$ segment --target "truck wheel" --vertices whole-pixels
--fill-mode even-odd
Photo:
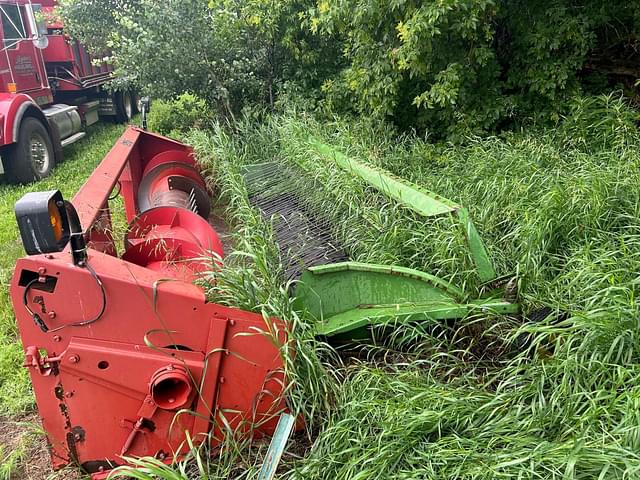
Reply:
[[[12,183],[29,183],[47,177],[55,167],[55,157],[51,139],[45,127],[38,119],[31,117],[26,117],[21,124],[18,138],[18,142],[8,147],[5,154],[7,172],[9,179]]]
[[[116,114],[116,123],[125,123],[131,120],[133,113],[133,106],[131,93],[127,91],[122,92],[120,91],[114,94],[114,99]]]

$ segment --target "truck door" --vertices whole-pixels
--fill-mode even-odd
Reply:
[[[41,52],[36,48],[31,38],[33,32],[30,32],[24,9],[26,7],[7,3],[0,3],[0,25],[2,29],[2,49],[8,63],[8,71],[3,71],[2,74],[6,81],[5,85],[12,83],[15,84],[15,91],[23,93],[35,92],[48,87],[47,79],[42,60]],[[7,90],[12,91],[13,87]]]

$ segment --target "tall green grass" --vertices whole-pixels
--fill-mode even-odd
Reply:
[[[475,282],[461,242],[447,219],[426,223],[391,205],[317,156],[306,142],[312,134],[354,156],[368,160],[469,207],[501,273],[517,272],[521,279],[521,297],[526,311],[545,305],[567,313],[534,323],[525,320],[494,323],[465,320],[450,328],[409,332],[420,347],[401,352],[380,347],[386,353],[313,372],[339,383],[329,406],[308,410],[319,426],[309,453],[288,468],[286,475],[295,478],[474,478],[634,478],[640,476],[638,404],[640,377],[637,290],[640,267],[640,136],[635,125],[637,113],[611,96],[577,100],[573,112],[553,130],[510,134],[500,138],[470,138],[462,145],[433,145],[409,136],[399,137],[387,127],[340,119],[331,124],[319,124],[305,115],[291,114],[239,126],[235,134],[216,132],[212,174],[229,189],[225,174],[244,164],[277,159],[304,165],[309,185],[319,185],[307,195],[322,214],[336,223],[336,235],[343,239],[353,257],[364,261],[393,262],[426,269],[473,288]],[[227,303],[236,304],[235,292],[251,291],[257,306],[274,294],[288,298],[276,263],[260,270],[260,256],[276,261],[274,251],[249,250],[249,274],[235,287],[224,288]],[[239,237],[272,244],[270,229],[250,208],[236,172],[234,192],[239,196],[230,202],[230,210],[244,230]],[[487,366],[486,357],[475,355],[472,342],[489,342],[498,358]]]
[[[640,135],[635,124],[639,114],[614,95],[576,99],[571,113],[555,129],[515,133],[493,138],[469,138],[463,144],[435,145],[366,120],[340,119],[322,125],[300,111],[266,118],[262,123],[242,122],[227,130],[193,134],[191,138],[235,226],[235,252],[207,288],[211,300],[277,316],[291,322],[297,357],[284,352],[291,379],[292,408],[307,418],[310,447],[299,456],[287,456],[280,477],[296,479],[640,479],[640,369],[637,292],[640,275]],[[352,258],[364,261],[403,264],[436,273],[473,290],[477,284],[460,234],[448,218],[427,222],[379,197],[376,193],[319,157],[307,143],[310,135],[334,145],[346,153],[384,167],[468,207],[500,272],[519,274],[521,299],[526,313],[544,305],[565,313],[542,319],[463,319],[454,325],[404,327],[376,346],[337,354],[310,337],[308,321],[291,308],[290,286],[284,281],[270,221],[263,220],[250,205],[240,172],[243,165],[275,160],[303,166],[295,181],[306,194],[309,207],[333,223],[333,234],[345,243]],[[145,463],[151,469],[138,478],[220,478],[195,468],[193,457],[168,469]],[[255,478],[261,456],[238,452],[215,463],[226,467],[229,477]],[[239,461],[244,468],[233,471],[227,462]]]

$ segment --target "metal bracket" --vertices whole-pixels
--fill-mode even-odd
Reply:
[[[41,376],[49,376],[57,373],[57,367],[63,356],[63,354],[54,357],[42,356],[40,353],[40,349],[36,346],[28,346],[25,350],[25,361],[23,365],[26,368],[34,368]]]

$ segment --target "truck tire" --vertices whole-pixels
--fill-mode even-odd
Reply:
[[[133,115],[133,106],[131,93],[127,91],[119,91],[114,93],[114,102],[116,114],[115,117],[117,123],[125,123],[130,121]]]
[[[8,146],[3,155],[8,178],[11,183],[28,183],[39,180],[48,176],[55,166],[55,154],[50,136],[46,128],[38,119],[31,117],[25,117],[21,123],[17,143]]]

